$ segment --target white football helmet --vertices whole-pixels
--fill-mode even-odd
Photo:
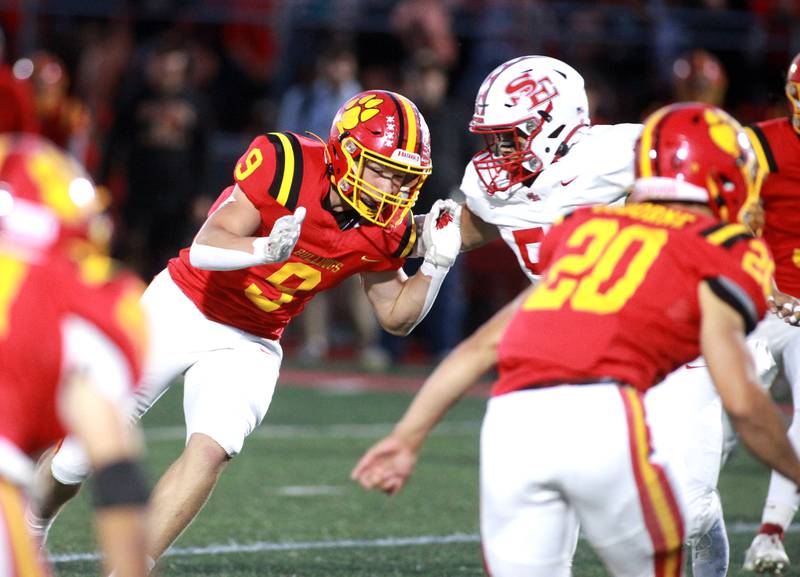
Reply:
[[[473,164],[488,193],[493,194],[505,190],[536,175],[568,150],[566,144],[578,128],[589,124],[588,102],[582,77],[574,68],[559,60],[544,56],[523,56],[509,61],[497,67],[484,81],[476,98],[474,114],[469,126],[470,132],[485,135],[487,146],[473,157]]]

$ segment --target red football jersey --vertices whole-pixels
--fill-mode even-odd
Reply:
[[[779,290],[796,297],[800,297],[800,137],[793,130],[788,119],[784,117],[758,123],[748,128],[761,166],[769,172],[761,190],[765,213],[764,239],[772,251],[776,266],[775,277]]]
[[[61,325],[70,315],[78,316],[93,324],[119,348],[128,364],[134,382],[138,381],[144,349],[145,320],[138,301],[144,286],[132,276],[124,273],[111,279],[108,259],[90,259],[78,265],[61,257],[46,257],[34,264],[24,261],[9,253],[0,252],[0,395],[0,437],[6,438],[27,454],[32,455],[50,446],[66,433],[56,411],[56,401],[62,377],[62,355],[63,347]]]
[[[702,280],[709,281],[712,290],[742,314],[749,332],[765,313],[773,264],[769,251],[762,240],[753,238],[742,224],[724,224],[712,218],[655,204],[634,204],[623,207],[591,207],[577,210],[549,232],[542,243],[541,258],[547,269],[541,282],[517,312],[498,348],[500,376],[492,392],[497,395],[536,385],[607,381],[625,382],[644,392],[676,368],[699,355],[700,312],[697,287]]]
[[[348,277],[358,272],[397,270],[402,266],[416,239],[413,215],[409,212],[404,220],[386,228],[365,224],[342,231],[331,213],[322,205],[331,188],[324,147],[319,141],[290,133],[271,133],[256,138],[236,165],[234,172],[235,183],[261,213],[261,225],[253,236],[267,236],[276,220],[293,212],[302,205],[307,211],[299,239],[289,259],[284,262],[231,271],[209,271],[192,267],[189,258],[189,249],[183,249],[178,257],[169,261],[169,270],[173,279],[204,315],[210,319],[270,339],[278,339],[289,321],[298,314],[316,293],[335,286]],[[232,186],[224,191],[213,207],[212,211],[233,191]]]

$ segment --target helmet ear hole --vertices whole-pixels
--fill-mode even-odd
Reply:
[[[735,189],[735,184],[728,178],[724,175],[720,175],[720,180],[722,185],[721,187],[724,192],[728,193],[732,193]]]

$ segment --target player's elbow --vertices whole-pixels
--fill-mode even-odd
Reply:
[[[386,319],[384,320],[379,320],[379,323],[386,332],[394,336],[404,337],[409,335],[412,331],[416,323],[394,321],[392,320]]]
[[[734,423],[742,423],[752,421],[761,409],[764,393],[757,383],[748,382],[744,386],[738,387],[736,391],[727,394],[722,397],[723,408]]]

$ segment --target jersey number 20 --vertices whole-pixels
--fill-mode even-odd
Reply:
[[[564,255],[551,266],[545,278],[523,305],[524,310],[553,310],[562,308],[568,300],[572,310],[602,314],[611,314],[621,309],[641,284],[647,272],[658,256],[669,236],[666,230],[637,225],[627,226],[621,229],[618,221],[610,219],[593,219],[581,225],[571,234],[566,243],[568,247],[577,248],[585,245],[584,252]],[[618,266],[634,244],[638,246],[628,260],[626,268],[615,275]],[[617,280],[607,286],[613,274]]]

